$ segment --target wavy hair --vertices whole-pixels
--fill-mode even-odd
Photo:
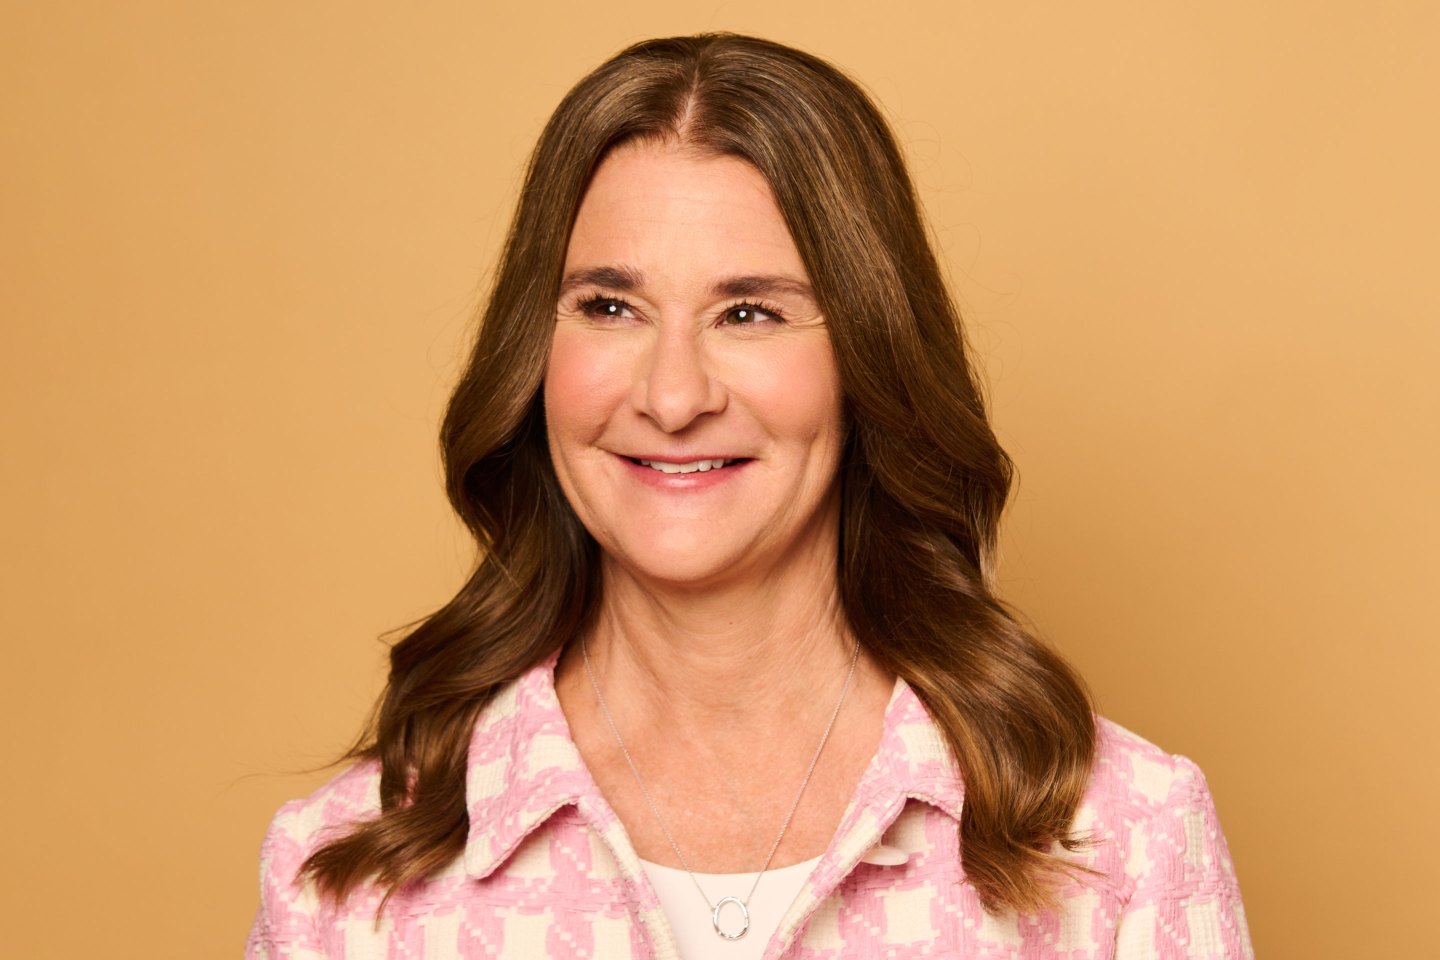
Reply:
[[[910,683],[946,737],[966,782],[960,837],[966,874],[987,911],[1034,911],[1053,904],[1058,884],[1079,867],[1063,854],[1082,845],[1069,831],[1090,775],[1096,736],[1091,701],[1081,681],[1057,654],[1028,633],[994,592],[993,569],[999,525],[1014,467],[992,432],[956,310],[929,241],[904,161],[884,118],[860,87],[829,63],[784,45],[732,33],[637,42],[594,70],[566,94],[535,147],[468,365],[451,397],[441,432],[448,497],[479,545],[477,566],[457,595],[391,648],[389,681],[364,735],[344,758],[379,761],[382,812],[314,852],[301,869],[325,895],[340,899],[365,882],[396,891],[435,873],[458,857],[466,840],[465,772],[472,725],[494,694],[589,626],[599,599],[599,550],[565,499],[549,458],[540,394],[570,229],[589,179],[607,150],[635,138],[677,141],[701,151],[744,158],[767,178],[808,272],[832,339],[850,428],[841,466],[840,588],[848,624],[876,660]]]

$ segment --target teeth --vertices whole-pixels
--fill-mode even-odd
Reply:
[[[681,474],[706,471],[720,468],[731,462],[724,459],[709,459],[696,461],[688,463],[674,463],[644,460],[638,462],[655,470],[669,474]]]

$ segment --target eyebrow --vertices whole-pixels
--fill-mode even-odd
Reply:
[[[814,299],[813,289],[809,283],[790,276],[761,274],[734,276],[720,279],[712,287],[712,293],[717,296],[741,297],[768,294],[789,294]],[[598,286],[622,292],[634,292],[645,286],[643,272],[629,265],[607,265],[576,270],[566,274],[561,283],[559,293],[563,295],[578,287],[587,286]]]
[[[712,289],[716,295],[738,297],[780,293],[802,296],[814,300],[811,284],[792,277],[781,275],[750,275],[726,278],[716,283]]]
[[[632,267],[621,265],[593,267],[574,271],[567,274],[561,282],[559,294],[563,295],[577,287],[588,286],[598,286],[616,290],[620,292],[632,292],[642,287],[644,282],[642,272]]]

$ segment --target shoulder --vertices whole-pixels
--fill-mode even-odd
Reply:
[[[1169,752],[1107,718],[1097,717],[1097,750],[1090,781],[1074,823],[1075,831],[1095,841],[1090,865],[1100,867],[1123,899],[1142,898],[1167,890],[1178,895],[1183,889],[1222,886],[1235,890],[1233,868],[1205,775],[1191,758]]]
[[[1116,956],[1193,956],[1199,946],[1208,957],[1251,958],[1253,953],[1235,867],[1205,775],[1191,758],[1169,752],[1112,721],[1097,717],[1097,752],[1089,786],[1073,827],[1093,842],[1084,860],[1099,872],[1124,908],[1117,920]]]
[[[1170,752],[1107,718],[1096,716],[1096,754],[1085,802],[1098,807],[1109,807],[1135,815],[1157,812],[1168,805],[1183,801],[1208,788],[1199,766],[1188,757]]]
[[[283,859],[296,859],[296,865],[327,843],[350,832],[358,824],[379,817],[382,811],[380,795],[381,766],[377,758],[361,760],[343,769],[307,797],[286,802],[273,817],[266,836],[264,853],[284,852]],[[523,710],[521,683],[512,682],[503,686],[477,715],[468,748],[467,771],[467,795],[475,791],[477,781],[482,789],[493,779],[503,782],[512,763],[509,754],[518,738],[530,732],[517,729]]]
[[[354,823],[376,816],[379,811],[379,764],[363,760],[342,771],[308,797],[285,803],[272,819],[261,847],[259,875],[261,900],[246,946],[246,959],[322,954],[316,919],[320,906],[313,884],[300,881],[300,870],[308,856],[330,839],[346,832]]]
[[[355,824],[376,817],[381,809],[379,794],[380,769],[378,761],[363,760],[344,769],[307,797],[290,801],[281,806],[271,821],[264,843],[264,853],[267,859],[292,863],[296,869],[315,849],[347,831]]]

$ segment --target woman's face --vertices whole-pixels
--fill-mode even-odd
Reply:
[[[841,391],[830,340],[801,259],[765,178],[738,158],[701,155],[678,146],[633,143],[616,149],[601,163],[581,204],[569,243],[544,387],[549,448],[560,483],[582,522],[613,560],[646,577],[697,585],[762,571],[812,550],[833,549],[838,514],[837,473],[843,439]]]

